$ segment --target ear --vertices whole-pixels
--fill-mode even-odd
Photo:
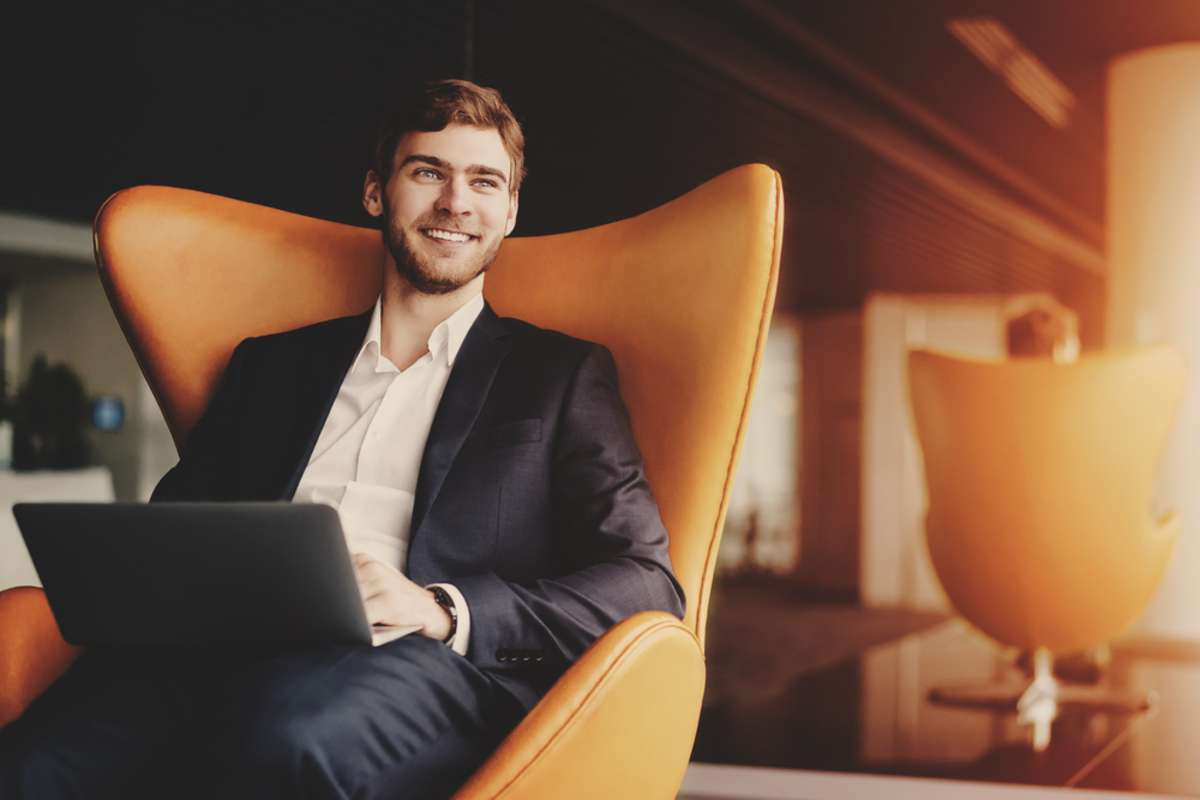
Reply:
[[[383,188],[379,175],[373,170],[368,170],[364,179],[362,203],[365,210],[371,217],[380,217],[383,212],[382,192]]]
[[[512,232],[515,226],[519,203],[519,192],[512,193],[510,207],[508,212],[506,224],[505,237],[509,236]]]

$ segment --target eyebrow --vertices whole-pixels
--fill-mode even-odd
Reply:
[[[435,156],[417,153],[407,156],[400,165],[400,169],[411,163],[424,163],[439,168],[449,170],[453,168],[445,161]],[[468,174],[475,175],[485,175],[496,178],[502,183],[507,184],[507,175],[501,170],[481,164],[473,164],[466,167],[464,171]]]

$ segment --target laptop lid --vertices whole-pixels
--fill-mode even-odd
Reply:
[[[325,504],[253,503],[19,503],[12,509],[64,639],[78,645],[205,645],[221,643],[322,643],[371,644],[372,638],[337,512]]]

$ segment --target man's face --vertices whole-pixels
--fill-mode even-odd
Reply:
[[[510,192],[511,162],[497,130],[452,124],[437,132],[409,132],[399,142],[394,155],[392,175],[384,187],[372,170],[364,183],[364,207],[373,216],[382,216],[384,240],[398,271],[419,293],[444,294],[464,286],[486,270],[516,221],[517,197]]]

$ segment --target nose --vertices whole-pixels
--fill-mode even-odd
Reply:
[[[469,216],[471,212],[469,207],[467,187],[461,178],[456,177],[444,182],[437,203],[438,211],[455,216]]]

